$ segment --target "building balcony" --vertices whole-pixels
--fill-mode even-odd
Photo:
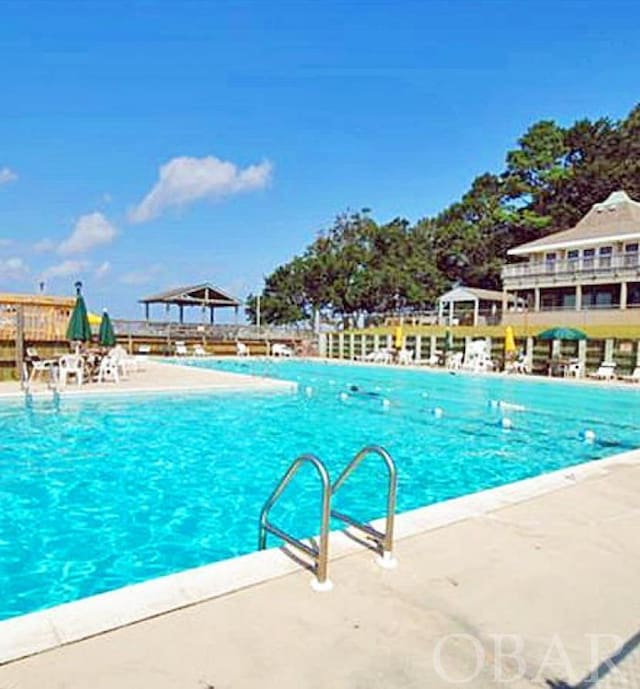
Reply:
[[[640,279],[640,257],[635,253],[568,260],[540,261],[509,264],[503,266],[502,273],[504,288],[509,289],[538,286],[553,285],[562,283],[569,284],[593,282],[609,282],[636,281]]]

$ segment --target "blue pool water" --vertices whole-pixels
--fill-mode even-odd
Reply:
[[[398,511],[403,511],[640,446],[639,390],[598,388],[509,379],[294,361],[276,362],[207,361],[192,364],[245,373],[255,373],[299,382],[299,393],[129,396],[64,398],[57,405],[50,401],[0,403],[0,620],[143,580],[246,553],[256,549],[258,515],[263,502],[290,462],[301,453],[314,452],[325,461],[333,477],[363,444],[378,443],[390,450],[399,467]],[[273,511],[273,521],[301,536],[317,533],[318,489],[311,473],[302,472]],[[384,514],[384,481],[373,459],[365,461],[339,496],[339,507],[367,520]],[[493,399],[524,406],[526,410],[502,412],[490,404]],[[586,444],[579,435],[589,428],[596,433],[596,444]],[[513,429],[505,432],[500,424],[503,413],[512,420]],[[369,395],[343,395],[354,384]],[[436,406],[443,410],[441,419],[431,413]]]

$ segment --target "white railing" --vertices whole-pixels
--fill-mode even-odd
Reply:
[[[501,277],[505,280],[516,278],[561,276],[566,277],[584,275],[612,276],[617,273],[631,273],[636,274],[640,273],[640,255],[634,254],[620,254],[563,260],[516,263],[503,266]]]

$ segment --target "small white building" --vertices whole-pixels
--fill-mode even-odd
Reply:
[[[501,319],[503,306],[503,292],[474,287],[458,286],[445,293],[438,298],[438,324],[451,326],[460,325],[476,326],[489,325],[498,325]],[[516,296],[509,298],[509,304],[512,308],[517,306]]]

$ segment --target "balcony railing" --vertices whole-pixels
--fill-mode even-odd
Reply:
[[[621,275],[640,275],[640,255],[635,253],[626,254],[608,255],[575,259],[527,262],[503,265],[502,274],[503,280],[534,277],[545,278],[560,277],[564,278],[592,276],[603,277]]]

